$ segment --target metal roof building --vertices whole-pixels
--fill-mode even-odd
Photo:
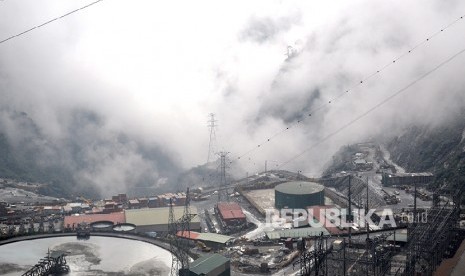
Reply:
[[[225,246],[228,242],[232,242],[235,238],[231,236],[229,236],[213,233],[201,233],[193,231],[186,232],[178,231],[176,235],[180,237],[192,240],[201,241],[205,243],[207,245],[214,248],[221,248]]]
[[[420,173],[383,173],[382,176],[382,184],[386,186],[399,185],[425,184],[429,183],[434,180],[434,175],[431,173],[427,172],[424,172]]]
[[[125,221],[125,214],[122,212],[114,212],[116,213],[103,214],[99,214],[79,215],[75,215],[65,216],[64,221],[64,226],[66,227],[69,225],[71,228],[73,225],[77,226],[77,224],[84,222],[89,223],[89,224],[101,221],[107,221],[115,223],[113,224],[124,223]]]
[[[163,207],[161,208],[145,208],[137,209],[125,210],[126,222],[136,225],[137,229],[135,230],[138,232],[168,232],[169,207]],[[200,220],[196,208],[191,206],[190,208],[190,212],[193,216],[191,220],[190,225],[191,230],[196,230],[200,231]],[[175,220],[179,219],[183,216],[184,208],[183,206],[174,206],[173,209],[174,218]]]
[[[246,223],[246,217],[242,210],[242,209],[238,203],[234,202],[219,202],[216,207],[218,213],[222,221],[227,225],[240,225]]]
[[[232,202],[221,202],[217,204],[217,207],[222,218],[226,220],[231,219],[245,219],[246,217],[238,203]]]
[[[199,240],[212,242],[216,243],[225,244],[233,240],[234,238],[234,237],[223,235],[215,233],[200,233],[199,237],[198,238]]]
[[[313,182],[296,181],[294,182],[288,182],[280,184],[275,187],[275,207],[278,209],[288,208],[293,209],[304,209],[309,206],[324,205],[324,186]]]
[[[270,239],[292,238],[311,237],[317,236],[321,235],[322,232],[324,236],[326,236],[330,235],[330,234],[326,228],[322,227],[310,227],[306,228],[302,228],[283,230],[274,231],[266,232],[266,236]]]
[[[222,255],[217,254],[214,254],[201,257],[196,260],[189,265],[189,276],[197,276],[201,275],[210,276],[227,276],[231,275],[230,270],[230,260]]]

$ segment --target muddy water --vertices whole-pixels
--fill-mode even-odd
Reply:
[[[20,275],[38,262],[40,258],[45,257],[48,249],[53,250],[62,250],[68,252],[66,259],[71,270],[70,276],[110,275],[114,276],[125,275],[137,276],[141,275],[169,275],[169,271],[171,264],[171,256],[169,252],[157,246],[142,242],[118,238],[102,237],[92,237],[88,240],[77,240],[76,237],[58,237],[35,240],[24,241],[0,246],[0,275]]]

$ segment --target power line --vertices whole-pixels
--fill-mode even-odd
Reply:
[[[279,165],[279,168],[281,168],[297,159],[316,146],[336,135],[353,124],[366,116],[372,112],[385,104],[400,94],[404,92],[414,85],[419,82],[451,61],[465,52],[465,48],[464,48],[436,66],[416,79],[394,93],[368,110],[358,116],[352,120],[343,125],[339,128],[333,132],[324,137],[312,145],[293,157]]]
[[[326,100],[325,103],[314,109],[309,111],[305,114],[301,114],[303,118],[289,125],[284,129],[272,135],[261,143],[235,158],[237,161],[257,150],[266,144],[272,141],[276,137],[281,135],[289,130],[294,127],[301,124],[306,118],[310,118],[317,112],[324,108],[330,104],[338,100],[345,95],[362,85],[368,80],[379,74],[406,56],[412,53],[418,48],[423,45],[429,42],[435,37],[442,33],[463,19],[465,15],[462,15],[454,20],[450,23],[421,41],[407,51],[398,56],[388,63],[383,66],[375,72],[367,76],[356,83],[350,88],[344,91],[332,98]]]
[[[4,43],[12,39],[16,38],[32,31],[39,28],[49,24],[53,22],[61,19],[72,14],[87,8],[96,4],[103,1],[104,0],[98,0],[91,3],[74,10],[71,11],[63,15],[50,20],[39,25],[33,27],[15,35],[9,37],[0,41],[0,44]]]

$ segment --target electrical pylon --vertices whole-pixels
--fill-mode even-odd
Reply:
[[[215,119],[215,115],[214,113],[210,113],[209,115],[208,126],[210,134],[209,139],[209,146],[207,160],[207,165],[210,161],[211,156],[214,152],[214,150],[216,138],[216,133],[215,131],[217,126],[217,120]]]
[[[170,248],[172,256],[171,276],[179,275],[181,276],[188,275],[189,271],[189,254],[188,256],[189,249],[190,227],[190,222],[193,216],[190,212],[190,201],[189,188],[187,188],[186,195],[186,200],[184,205],[184,209],[182,217],[177,220],[175,220],[173,207],[174,203],[172,198],[170,198],[169,215],[169,219],[168,226],[170,242]],[[179,232],[183,238],[176,237]]]

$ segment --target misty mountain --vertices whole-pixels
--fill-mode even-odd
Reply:
[[[183,172],[178,175],[176,182],[180,188],[184,191],[187,187],[192,188],[197,188],[202,187],[202,188],[210,186],[218,186],[221,180],[221,175],[219,167],[219,162],[210,162],[210,163],[194,167]]]
[[[54,150],[46,141],[42,136],[33,121],[24,112],[14,112],[2,110],[2,116],[0,122],[0,177],[32,182],[40,182],[50,184],[40,192],[54,196],[68,196],[73,193],[72,176],[69,170],[64,170],[58,163],[49,162],[46,157],[47,151]],[[15,122],[15,135],[18,139],[14,138],[6,133],[6,130],[12,122]],[[86,193],[90,194],[96,191],[90,188]]]
[[[463,119],[465,115],[465,111],[461,110],[449,119],[437,124],[433,124],[429,123],[412,125],[406,128],[398,134],[394,134],[386,132],[385,137],[374,137],[373,141],[385,145],[390,154],[391,160],[398,164],[408,172],[432,172],[434,175],[433,187],[438,187],[446,183],[451,183],[453,188],[465,184],[465,120]],[[356,145],[347,145],[340,148],[328,165],[323,175],[329,175],[336,172],[352,170],[353,168],[351,162],[355,153],[360,151]]]
[[[200,165],[184,171],[178,175],[176,182],[178,186],[185,189],[186,187],[195,188],[202,187],[202,188],[215,186],[219,186],[221,182],[221,170],[220,159],[215,160],[217,161],[210,162],[206,164]],[[226,161],[226,182],[230,183],[236,179],[241,178],[245,176],[245,172],[236,162]]]
[[[147,145],[125,133],[110,130],[105,127],[105,120],[93,112],[82,110],[74,110],[69,116],[66,126],[62,130],[60,135],[51,136],[41,130],[35,122],[26,113],[4,108],[0,110],[0,177],[35,182],[40,182],[50,184],[42,192],[49,195],[62,196],[83,195],[90,197],[106,196],[121,192],[125,192],[137,187],[148,187],[161,190],[171,188],[167,186],[175,185],[173,181],[181,170],[175,163],[170,155],[159,148]]]
[[[454,118],[439,125],[433,126],[427,125],[413,126],[407,129],[401,134],[394,137],[387,142],[387,149],[390,151],[392,160],[405,168],[407,172],[424,171],[429,171],[435,173],[435,184],[450,183],[457,185],[462,185],[465,181],[465,112],[463,111]]]

